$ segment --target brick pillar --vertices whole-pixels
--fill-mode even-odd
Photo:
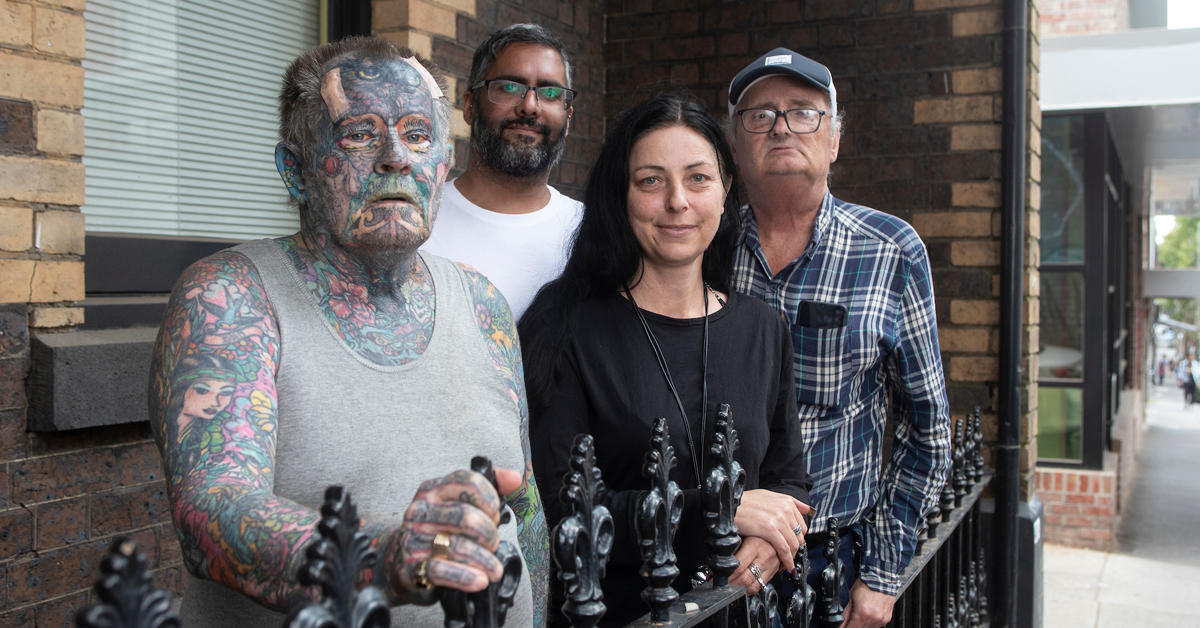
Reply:
[[[71,306],[83,297],[83,248],[84,218],[79,209],[84,197],[83,120],[79,112],[83,102],[83,72],[80,61],[84,54],[83,0],[31,4],[11,0],[0,4],[0,52],[0,234],[0,303],[27,303],[31,326],[39,328],[68,328],[82,321],[82,309]]]
[[[996,385],[998,381],[1000,250],[1001,226],[1000,159],[1002,121],[1001,12],[1000,3],[974,0],[915,0],[914,7],[918,14],[939,15],[948,23],[950,37],[928,61],[931,65],[930,95],[914,101],[913,123],[948,135],[948,151],[931,157],[942,167],[930,174],[944,180],[939,184],[949,197],[941,208],[935,200],[933,211],[914,213],[912,222],[930,248],[939,303],[939,333],[952,409],[959,413],[976,404],[985,408],[984,433],[989,444],[995,440]],[[1040,192],[1040,111],[1037,98],[1037,10],[1031,3],[1031,62],[1029,72],[1027,193],[1023,325],[1023,395],[1021,431],[1021,499],[1028,500],[1036,488],[1033,480],[1036,463],[1036,426],[1038,326],[1038,247]]]
[[[929,93],[913,101],[912,123],[945,140],[945,145],[933,148],[927,176],[934,177],[935,196],[944,195],[928,211],[914,212],[912,223],[929,248],[938,301],[939,335],[952,413],[963,413],[976,404],[984,408],[984,438],[990,445],[995,439],[996,387],[999,375],[999,296],[1001,219],[1000,166],[1002,99],[1002,71],[999,57],[1001,18],[999,2],[979,3],[948,0],[915,0],[914,10],[939,22],[948,30],[935,55],[925,58],[931,69]]]
[[[452,136],[456,146],[457,166],[451,176],[457,176],[465,167],[468,156],[469,130],[462,117],[461,107],[475,47],[489,34],[499,28],[516,23],[536,23],[545,27],[561,39],[567,48],[574,71],[574,88],[581,93],[575,102],[570,134],[561,161],[551,174],[550,184],[568,196],[580,198],[587,173],[603,139],[604,93],[602,58],[604,20],[601,1],[574,2],[551,0],[528,2],[493,0],[373,0],[372,33],[413,49],[437,63],[450,83],[449,95],[456,108],[451,118]]]
[[[1040,350],[1040,267],[1041,145],[1042,113],[1040,107],[1040,14],[1041,0],[1029,0],[1029,55],[1027,75],[1027,155],[1026,225],[1025,244],[1026,251],[1024,285],[1026,303],[1023,334],[1024,385],[1021,428],[1022,462],[1021,500],[1029,500],[1037,489],[1037,458],[1038,354]]]
[[[68,626],[75,611],[92,601],[90,589],[99,574],[98,562],[116,534],[132,535],[156,567],[155,583],[178,593],[182,584],[180,549],[172,531],[159,460],[147,423],[55,433],[26,432],[26,379],[30,366],[30,346],[38,334],[69,332],[83,320],[83,310],[75,304],[84,297],[84,216],[79,209],[84,200],[83,68],[85,0],[0,0],[0,577],[7,593],[0,596],[0,626]]]

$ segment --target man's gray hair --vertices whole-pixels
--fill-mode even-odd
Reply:
[[[279,97],[280,126],[279,135],[281,141],[291,144],[299,153],[301,171],[306,172],[312,165],[318,140],[317,130],[323,117],[328,115],[328,109],[320,91],[324,74],[332,62],[344,57],[369,58],[378,60],[412,58],[419,62],[431,75],[443,94],[449,89],[440,69],[433,63],[409,49],[379,38],[354,36],[312,48],[297,57],[286,71]],[[449,147],[451,102],[444,96],[434,99],[436,126],[436,141]]]
[[[543,27],[533,24],[513,24],[492,33],[478,46],[474,54],[467,87],[472,89],[484,80],[490,66],[507,46],[516,43],[529,43],[541,45],[556,50],[559,54],[564,65],[567,88],[572,88],[573,74],[566,47],[559,38]]]

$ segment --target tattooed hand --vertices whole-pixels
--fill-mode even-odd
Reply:
[[[422,484],[389,545],[388,559],[392,593],[400,602],[432,603],[432,597],[423,595],[423,590],[414,583],[419,566],[427,560],[426,576],[431,584],[471,592],[482,590],[503,576],[502,566],[493,554],[501,541],[497,530],[503,505],[497,492],[485,477],[473,471],[460,470]],[[496,468],[496,479],[502,495],[509,495],[521,485],[521,476],[517,471]],[[440,532],[449,532],[451,540],[446,558],[432,558],[434,537]]]

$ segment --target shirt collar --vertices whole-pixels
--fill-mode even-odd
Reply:
[[[813,230],[812,236],[802,256],[806,258],[811,258],[820,244],[830,224],[835,206],[835,200],[827,188]],[[763,257],[756,222],[751,206],[747,203],[741,207],[741,216],[744,229],[744,241],[747,248],[759,257]],[[776,272],[782,269],[771,269]],[[765,268],[765,256],[763,259]]]

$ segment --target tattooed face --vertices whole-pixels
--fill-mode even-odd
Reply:
[[[194,382],[186,389],[181,413],[190,420],[212,419],[228,406],[235,389],[234,383],[213,379],[203,379]]]
[[[306,218],[314,228],[327,231],[336,244],[349,251],[386,252],[415,250],[429,235],[449,165],[448,144],[437,139],[433,80],[414,59],[373,59],[340,59],[323,77],[321,92],[329,113],[322,124],[320,145],[316,147],[314,162],[308,166],[310,191],[305,210]]]

